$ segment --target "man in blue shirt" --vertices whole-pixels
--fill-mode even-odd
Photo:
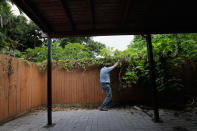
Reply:
[[[112,93],[110,85],[110,71],[111,71],[115,68],[117,67],[118,63],[117,61],[113,66],[109,67],[103,66],[105,67],[101,68],[100,73],[100,79],[101,87],[105,92],[107,95],[102,104],[100,107],[100,110],[103,111],[108,111],[108,107],[109,109],[112,103]]]

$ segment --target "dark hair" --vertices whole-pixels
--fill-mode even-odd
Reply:
[[[105,62],[105,66],[111,66],[112,64],[107,62],[106,64]]]

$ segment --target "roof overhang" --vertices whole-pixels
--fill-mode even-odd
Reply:
[[[197,11],[196,4],[195,0],[164,0],[166,1],[160,0],[14,0],[15,4],[20,8],[46,33],[53,37],[79,36],[112,35],[144,34],[149,33],[155,34],[170,33],[197,33]]]

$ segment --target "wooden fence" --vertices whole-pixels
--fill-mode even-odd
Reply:
[[[0,55],[0,121],[4,120],[26,111],[34,107],[42,105],[47,103],[47,74],[46,70],[41,72],[39,68],[35,63],[27,62],[18,59],[12,58],[12,61],[10,61],[10,57],[4,55]],[[101,103],[105,96],[105,94],[100,87],[99,79],[99,75],[100,67],[93,66],[95,67],[90,67],[85,71],[78,69],[68,72],[63,69],[58,69],[53,66],[52,73],[52,100],[53,104],[64,104],[87,103]],[[137,87],[133,87],[125,89],[118,90],[119,86],[118,75],[118,70],[111,71],[111,83],[113,98],[113,102],[119,103],[134,102],[151,102],[151,87],[145,87],[144,85],[138,84]],[[196,66],[191,64],[185,64],[190,66],[184,66],[182,71],[181,71],[183,79],[184,86],[189,89],[190,92],[196,94],[197,91],[196,84],[197,71],[192,69]]]
[[[35,107],[41,105],[42,96],[42,92],[41,87],[43,87],[42,78],[43,74],[39,71],[37,66],[33,63],[27,63],[13,58],[11,63],[9,63],[10,57],[4,56],[5,55],[0,55],[0,121],[13,116],[22,112],[24,112],[29,109],[33,107]]]
[[[69,72],[65,71],[65,69],[53,69],[52,86],[52,92],[53,100],[52,98],[54,104],[73,103],[100,103],[104,100],[105,96],[104,92],[100,87],[99,77],[100,67],[90,67],[92,68],[88,68],[86,71],[80,70],[80,69]],[[111,83],[113,98],[113,102],[119,102],[140,101],[144,101],[147,97],[147,93],[144,88],[139,86],[134,88],[118,90],[119,86],[118,78],[118,74],[117,70],[114,70],[111,74]],[[46,104],[47,91],[46,89],[47,85],[43,86],[42,104]],[[47,73],[46,72],[44,73],[45,77],[44,83],[46,84],[47,83],[46,78]]]
[[[0,121],[13,116],[22,112],[24,112],[33,107],[39,106],[47,103],[47,74],[46,70],[44,71],[40,71],[39,67],[34,63],[22,61],[18,59],[12,58],[12,62],[9,64],[10,57],[4,55],[0,55]],[[101,103],[105,96],[105,94],[100,87],[99,78],[99,73],[100,67],[91,67],[87,69],[87,71],[80,70],[80,69],[68,72],[63,69],[57,69],[53,66],[52,88],[52,92],[53,104],[62,104],[85,103]],[[113,102],[143,101],[147,97],[147,93],[143,87],[132,88],[128,89],[123,89],[120,93],[118,90],[119,85],[118,80],[118,75],[116,69],[112,73],[112,82]]]

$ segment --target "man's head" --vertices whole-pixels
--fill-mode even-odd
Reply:
[[[112,64],[108,62],[104,64],[106,65],[104,66],[108,67],[112,65]]]

